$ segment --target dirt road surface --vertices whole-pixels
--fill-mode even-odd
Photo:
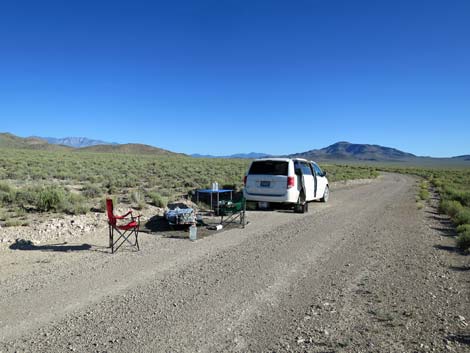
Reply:
[[[296,214],[286,211],[248,212],[249,225],[244,230],[233,228],[193,242],[147,234],[141,234],[141,252],[123,251],[111,256],[105,247],[107,233],[100,232],[82,241],[93,247],[71,244],[61,247],[41,247],[28,251],[4,249],[0,251],[0,352],[287,352],[470,352],[470,258],[455,251],[449,223],[430,205],[419,211],[415,203],[416,180],[409,176],[386,174],[372,183],[333,190],[329,204],[312,203],[308,214]]]

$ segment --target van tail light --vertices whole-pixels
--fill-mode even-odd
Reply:
[[[247,176],[244,176],[243,181],[244,186],[246,186],[247,178]]]
[[[287,179],[287,187],[288,189],[294,187],[295,185],[295,178],[292,176],[288,176]]]

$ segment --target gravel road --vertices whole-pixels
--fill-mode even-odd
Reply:
[[[248,212],[249,224],[244,230],[232,228],[194,242],[148,234],[141,234],[141,252],[123,251],[111,256],[105,247],[107,234],[101,231],[82,240],[92,247],[70,244],[51,251],[46,247],[28,251],[4,249],[0,251],[0,352],[286,352],[470,352],[470,258],[455,251],[449,222],[434,211],[435,200],[419,211],[415,205],[416,181],[413,177],[394,174],[385,174],[374,182],[333,190],[329,204],[311,203],[308,214],[295,214],[288,211]]]

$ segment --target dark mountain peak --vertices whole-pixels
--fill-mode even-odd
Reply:
[[[456,159],[466,161],[470,161],[470,155],[462,155],[458,156],[452,157],[452,159]]]
[[[358,144],[346,142],[342,141],[331,145],[320,150],[328,154],[346,157],[359,157],[359,159],[383,159],[411,157],[416,157],[413,154],[404,152],[394,148],[377,145],[365,144]]]
[[[417,158],[413,154],[404,152],[394,148],[377,145],[352,143],[345,141],[341,141],[320,149],[308,151],[291,155],[297,157],[302,157],[310,159],[325,160],[353,160],[376,161],[398,161],[408,159]]]

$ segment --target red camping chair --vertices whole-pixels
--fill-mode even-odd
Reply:
[[[113,253],[119,249],[126,241],[132,246],[136,246],[139,251],[138,235],[140,223],[140,216],[132,216],[132,210],[121,216],[114,215],[113,208],[113,203],[112,199],[106,199],[106,203],[108,219],[109,231],[109,246]],[[126,224],[120,225],[117,224],[117,220],[122,220],[124,219],[130,219],[130,222]],[[135,235],[135,243],[133,243],[128,239],[133,235]],[[115,241],[114,239],[114,231],[116,231],[119,235]]]

